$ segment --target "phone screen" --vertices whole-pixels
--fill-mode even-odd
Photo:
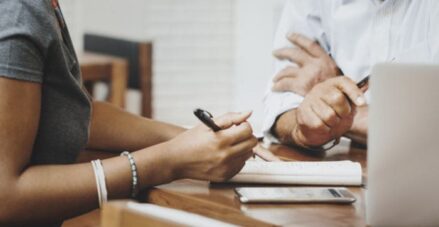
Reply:
[[[247,203],[254,202],[325,202],[348,203],[355,201],[355,197],[345,188],[320,188],[312,187],[314,188],[292,187],[257,187],[255,188],[250,187],[246,188],[239,188],[235,189],[236,192],[241,202]]]

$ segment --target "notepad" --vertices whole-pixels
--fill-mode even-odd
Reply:
[[[244,167],[236,176],[229,180],[229,182],[246,183],[284,184],[305,185],[329,185],[352,186],[358,186],[362,185],[362,171],[361,166],[358,162],[346,161],[312,162],[267,162],[247,161]]]

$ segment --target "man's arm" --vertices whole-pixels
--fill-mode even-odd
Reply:
[[[263,131],[266,136],[270,136],[274,124],[281,114],[298,107],[303,100],[301,92],[284,91],[292,84],[287,82],[289,78],[294,77],[295,72],[302,71],[293,57],[286,56],[297,53],[295,50],[295,53],[290,53],[282,54],[275,60],[273,77],[269,82],[268,90],[264,98],[265,110],[265,117],[263,127]],[[288,39],[289,34],[293,33],[301,34],[313,40],[318,40],[321,45],[327,43],[321,35],[320,31],[322,27],[320,17],[317,8],[322,6],[315,1],[299,1],[287,0],[275,35],[273,50],[293,48],[300,51],[295,44]],[[306,26],[312,24],[314,26]],[[306,88],[301,90],[307,90]],[[306,84],[307,82],[302,83]]]
[[[283,144],[290,145],[297,145],[293,139],[292,136],[293,129],[297,127],[296,114],[296,109],[295,109],[288,111],[279,116],[276,121],[271,130],[272,134]]]
[[[357,108],[356,114],[354,118],[353,124],[351,128],[345,135],[347,137],[351,139],[357,143],[365,145],[367,144],[368,132],[368,106],[364,106],[364,107]]]
[[[152,120],[131,114],[110,104],[102,102],[93,102],[93,111],[88,149],[112,151],[118,152],[124,150],[133,151],[170,140],[179,134],[185,131],[185,129],[177,126]]]

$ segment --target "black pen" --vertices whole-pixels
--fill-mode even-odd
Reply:
[[[361,89],[362,88],[368,85],[369,80],[370,76],[371,75],[367,75],[366,77],[359,82],[357,83],[357,87]]]
[[[222,129],[217,125],[216,125],[212,118],[213,118],[212,114],[209,112],[205,110],[199,109],[195,109],[194,111],[194,115],[202,122],[208,127],[214,131],[215,132],[219,131]],[[267,159],[258,154],[254,153],[253,156],[254,157],[256,155],[265,161],[269,161]]]
[[[211,129],[215,132],[219,131],[222,129],[217,125],[216,125],[212,118],[213,118],[212,113],[211,115],[208,111],[200,109],[195,109],[194,111],[194,115],[202,122]]]

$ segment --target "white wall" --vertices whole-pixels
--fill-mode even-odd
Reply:
[[[81,52],[83,45],[82,36],[84,28],[83,13],[84,13],[83,8],[83,4],[82,0],[59,0],[59,2],[62,7],[63,14],[68,24],[68,26],[72,40],[77,52]]]
[[[139,40],[153,40],[155,48],[154,57],[154,114],[156,119],[184,125],[190,125],[198,123],[192,113],[193,108],[202,107],[214,113],[220,113],[231,110],[233,65],[233,0],[130,0],[126,1],[114,0],[89,0],[85,12],[85,31]]]
[[[280,8],[282,7],[284,0],[237,0],[235,8],[235,43],[234,94],[234,98],[233,103],[234,109],[248,109],[254,110],[254,115],[250,120],[256,131],[262,127],[263,115],[263,98],[268,86],[267,84],[272,75],[272,65],[273,61],[272,54],[272,44],[276,27],[280,14]]]
[[[260,127],[262,120],[262,100],[271,71],[272,60],[271,56],[272,36],[277,22],[279,5],[285,0],[90,0],[86,2],[79,0],[62,0],[61,3],[72,34],[74,43],[79,46],[78,51],[82,48],[82,36],[84,31],[138,40],[153,40],[155,45],[154,66],[154,104],[155,118],[183,125],[191,125],[197,123],[191,112],[194,107],[203,107],[216,114],[232,111],[256,110],[251,120],[256,130]]]

